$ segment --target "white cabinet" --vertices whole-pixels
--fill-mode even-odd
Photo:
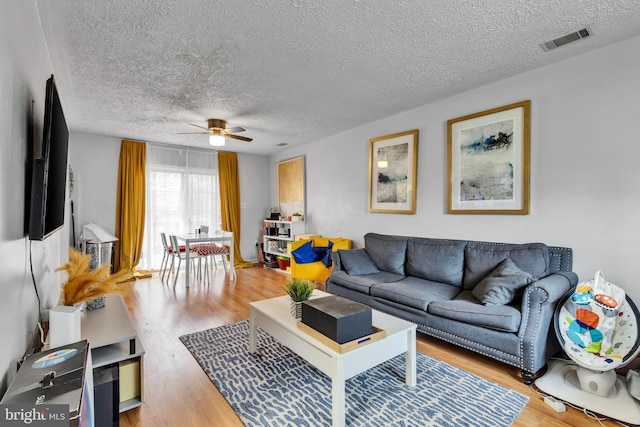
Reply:
[[[296,234],[301,234],[305,232],[305,223],[301,221],[284,221],[264,220],[263,251],[269,254],[290,257],[287,247],[288,242],[294,241]]]
[[[81,327],[81,338],[86,340],[90,343],[94,369],[106,366],[117,365],[119,373],[119,403],[119,412],[123,412],[141,405],[144,401],[144,350],[130,317],[122,297],[118,295],[107,295],[105,307],[83,312]]]

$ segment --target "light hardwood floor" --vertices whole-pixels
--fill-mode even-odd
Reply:
[[[237,281],[230,282],[223,269],[211,270],[210,284],[192,280],[190,288],[185,288],[181,271],[176,287],[163,283],[156,272],[151,278],[125,284],[126,289],[125,300],[145,350],[144,394],[146,404],[120,415],[120,427],[139,426],[244,426],[239,419],[178,338],[181,335],[248,319],[248,304],[253,301],[284,295],[283,285],[290,276],[258,266],[237,271]],[[600,426],[598,422],[571,408],[565,413],[557,413],[547,406],[531,387],[524,386],[519,377],[519,370],[422,334],[418,333],[417,350],[484,378],[526,395],[531,399],[513,426]],[[617,426],[616,422],[604,421],[602,425]]]

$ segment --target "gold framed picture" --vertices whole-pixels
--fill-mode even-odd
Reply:
[[[416,208],[417,161],[418,143],[418,129],[376,138],[370,140],[369,161],[369,183],[368,206],[369,212],[415,214]]]
[[[520,102],[449,120],[447,124],[448,133],[447,138],[447,212],[453,214],[529,214],[530,136],[530,99]]]

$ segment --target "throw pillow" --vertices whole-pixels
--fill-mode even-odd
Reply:
[[[309,241],[291,252],[292,255],[297,263],[302,264],[315,262],[319,260],[319,259],[312,246],[312,242],[310,239]]]
[[[487,306],[492,306],[505,305],[511,302],[515,297],[518,290],[534,281],[532,275],[519,269],[511,259],[508,258],[503,261],[486,277],[477,284],[472,291],[473,296],[482,303]]]
[[[324,247],[313,247],[313,251],[317,259],[319,260],[328,268],[332,266],[332,261],[331,257],[333,242],[329,241],[328,246]]]
[[[349,250],[337,250],[342,264],[349,275],[358,276],[379,273],[378,269],[372,261],[365,249],[353,249]]]

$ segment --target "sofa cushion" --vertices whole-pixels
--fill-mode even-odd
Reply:
[[[351,250],[339,250],[337,251],[340,258],[341,264],[349,275],[356,276],[374,274],[380,272],[364,249],[353,249]]]
[[[463,282],[464,288],[468,290],[472,289],[504,260],[509,258],[522,270],[532,275],[535,280],[539,279],[548,275],[549,257],[549,252],[547,246],[541,243],[517,244],[497,244],[475,242],[468,243],[465,249],[465,269]]]
[[[459,287],[443,283],[407,276],[401,280],[391,283],[385,283],[377,284],[370,288],[370,294],[375,297],[381,298],[407,306],[421,310],[426,311],[427,307],[432,301],[453,299],[460,291]]]
[[[467,242],[454,240],[419,238],[409,238],[407,245],[406,275],[449,284],[461,287],[464,268],[464,249]]]
[[[367,233],[364,237],[366,251],[379,270],[401,275],[405,275],[405,265],[407,241],[407,237],[382,235],[373,233]]]
[[[481,304],[475,299],[470,290],[460,292],[453,301],[434,301],[429,304],[427,312],[431,314],[469,324],[512,333],[518,332],[521,321],[521,314],[519,310],[511,305],[493,306],[486,306]]]
[[[519,269],[509,257],[498,265],[492,272],[473,288],[472,293],[476,299],[485,305],[491,306],[504,305],[510,303],[515,297],[517,292],[522,288],[534,281],[533,277],[529,274]]]
[[[389,283],[401,280],[405,277],[386,272],[381,272],[373,274],[358,276],[349,275],[346,271],[338,271],[334,270],[331,274],[331,282],[334,284],[369,295],[370,295],[370,287],[383,283]]]

